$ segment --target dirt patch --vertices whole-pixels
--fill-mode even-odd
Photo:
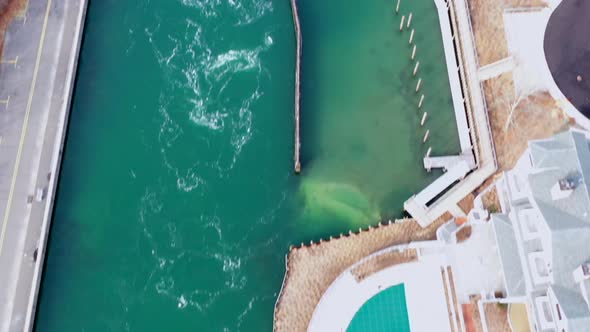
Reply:
[[[501,208],[500,202],[498,196],[496,187],[495,186],[492,188],[482,196],[482,202],[484,209],[488,210],[490,213],[496,213],[500,211],[500,206]]]
[[[474,205],[474,201],[475,195],[471,194],[469,194],[464,198],[457,204],[464,213],[467,214],[473,209]]]
[[[547,7],[546,1],[538,0],[468,0],[472,27],[476,46],[479,65],[484,66],[493,63],[509,56],[510,54],[505,35],[503,14],[505,10],[519,8],[540,8]]]
[[[274,323],[274,331],[287,331],[291,332],[306,331],[314,310],[324,292],[337,277],[346,269],[363,258],[379,250],[395,245],[416,241],[433,240],[436,236],[436,230],[445,222],[453,217],[448,213],[443,216],[426,228],[422,228],[413,220],[375,227],[359,233],[355,233],[308,246],[299,247],[291,249],[287,257],[287,270],[282,290],[275,308]]]
[[[460,308],[457,297],[453,274],[452,270],[450,266],[448,266],[446,270],[450,286],[451,296],[453,304],[454,310],[456,314],[455,319],[456,317],[456,326],[459,327],[461,326],[461,317],[459,308]]]
[[[500,303],[484,303],[483,305],[486,319],[486,323],[489,332],[497,332],[512,331],[508,322],[508,305]]]
[[[515,96],[512,73],[509,72],[483,82],[484,93],[498,162],[498,172],[513,168],[527,147],[529,140],[547,138],[559,132],[566,130],[569,126],[569,120],[558,106],[553,98],[545,91],[540,91],[527,96]]]
[[[15,17],[22,14],[27,6],[28,0],[0,0],[0,59],[3,54],[4,42],[6,30],[9,25]]]
[[[509,52],[504,30],[503,9],[502,2],[497,0],[469,0],[468,2],[470,11],[472,27],[476,46],[479,65],[482,66],[493,63],[509,56]]]
[[[448,314],[449,322],[451,328],[451,332],[456,332],[455,326],[453,320],[453,314],[452,316],[453,308],[452,310],[453,305],[449,289],[446,282],[443,282],[444,291],[445,295],[446,302]],[[444,269],[445,268],[441,268],[441,276],[444,281],[446,278],[446,273]]]
[[[483,332],[482,321],[481,323],[481,318],[478,307],[478,302],[482,297],[479,295],[470,296],[470,302],[468,303],[462,304],[463,314],[464,321],[467,332]]]
[[[503,0],[503,4],[505,8],[543,8],[548,6],[547,2],[543,0]]]
[[[467,225],[459,230],[456,234],[457,243],[461,243],[469,239],[472,233],[472,227],[469,225]]]
[[[370,259],[351,270],[351,272],[355,277],[358,283],[367,277],[384,269],[396,265],[416,261],[418,256],[416,249],[409,249],[402,251],[394,251],[381,254]]]

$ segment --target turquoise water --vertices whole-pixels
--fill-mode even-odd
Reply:
[[[303,37],[303,82],[302,87],[303,151],[309,162],[304,164],[303,192],[310,202],[304,218],[308,224],[317,225],[317,219],[335,219],[339,225],[344,218],[353,229],[375,220],[375,216],[391,217],[400,215],[403,201],[429,183],[439,173],[427,174],[421,166],[428,148],[432,146],[432,155],[441,155],[460,152],[437,13],[434,1],[402,1],[399,15],[394,13],[393,0],[373,0],[369,2],[299,0],[299,6]],[[346,199],[337,198],[336,203],[344,201],[355,209],[342,209],[339,203],[327,211],[325,203],[316,208],[316,202],[328,197],[328,206],[332,206],[333,196],[338,196],[340,192],[345,192]],[[409,17],[410,12],[413,16],[410,28],[398,31],[402,15]],[[425,110],[429,114],[423,128],[419,124]],[[309,195],[310,188],[318,187],[321,195]],[[425,95],[422,110],[417,109],[421,94]],[[426,130],[431,130],[426,144],[421,144]],[[420,77],[422,81],[419,93],[414,91]],[[415,59],[411,60],[412,46],[416,45]],[[415,30],[412,44],[409,43],[411,28]],[[413,72],[416,61],[420,62],[416,76]]]
[[[359,310],[355,314],[347,329],[347,332],[410,332],[410,327],[407,309],[405,290],[403,283],[388,288],[380,292],[365,302]]]
[[[400,109],[416,103],[415,95],[398,91],[409,72],[395,73],[410,54],[389,33],[395,23],[388,0],[361,5],[351,1],[300,1],[304,31],[303,141],[304,153],[303,175],[297,178],[292,171],[293,135],[294,34],[288,1],[190,0],[91,0],[85,33],[36,324],[36,331],[271,331],[273,308],[284,274],[284,258],[289,245],[376,223],[382,218],[400,215],[403,199],[431,179],[419,166],[426,147],[418,142],[417,111]],[[438,108],[429,122],[434,153],[443,153],[457,148],[448,93],[443,93],[445,78],[436,74],[444,60],[433,54],[430,65],[424,56],[425,91],[430,91],[424,108]],[[433,28],[432,13],[423,28]],[[421,11],[431,12],[433,3]],[[426,36],[416,33],[417,41]],[[345,52],[349,57],[335,58]]]

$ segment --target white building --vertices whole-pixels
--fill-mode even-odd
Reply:
[[[498,246],[506,289],[506,301],[527,302],[532,331],[544,331],[569,332],[590,331],[590,188],[590,143],[584,134],[574,131],[568,131],[548,139],[532,141],[514,169],[505,173],[503,179],[496,183],[503,213],[491,215]]]

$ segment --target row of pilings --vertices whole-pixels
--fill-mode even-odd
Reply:
[[[423,133],[421,140],[422,144],[427,144],[430,136],[430,130],[427,125],[427,121],[429,116],[428,112],[423,108],[425,99],[426,97],[423,91],[423,79],[420,75],[420,63],[418,46],[416,42],[416,30],[412,24],[415,18],[413,12],[406,13],[402,13],[402,0],[397,0],[395,10],[395,14],[399,19],[399,33],[408,36],[409,53],[408,55],[410,59],[409,66],[412,82],[416,84],[414,89],[416,102],[415,103],[420,119],[419,126]],[[429,158],[432,149],[429,145],[425,156]]]

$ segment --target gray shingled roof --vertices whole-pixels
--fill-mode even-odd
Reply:
[[[553,291],[560,305],[561,310],[563,311],[568,319],[568,331],[581,332],[590,332],[590,310],[581,294],[570,289],[558,286],[552,286]]]
[[[530,142],[529,146],[534,167],[542,171],[529,175],[530,189],[534,199],[534,203],[538,208],[551,232],[553,289],[566,316],[570,319],[570,331],[590,331],[590,310],[583,298],[579,286],[573,279],[573,271],[580,265],[590,259],[590,199],[588,183],[590,179],[590,149],[586,137],[579,132],[569,131],[547,140],[541,140]],[[551,195],[551,188],[561,179],[573,173],[580,177],[580,182],[569,196],[565,198],[554,200]]]
[[[493,214],[491,220],[498,245],[499,252],[503,269],[506,286],[507,294],[510,297],[516,296],[514,297],[524,296],[526,293],[524,278],[524,273],[518,253],[518,249],[512,224],[507,215],[503,214]]]

